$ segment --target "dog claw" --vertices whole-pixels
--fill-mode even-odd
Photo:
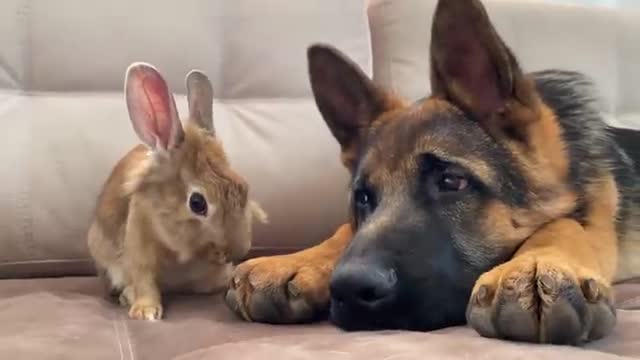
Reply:
[[[555,291],[556,287],[556,282],[550,275],[546,274],[545,274],[540,277],[538,281],[539,281],[540,288],[544,293],[549,294],[553,293]]]
[[[300,291],[294,283],[290,282],[287,285],[287,292],[290,298],[296,298],[300,295]]]
[[[599,296],[599,289],[598,285],[594,279],[588,279],[583,282],[582,287],[583,292],[585,297],[587,300],[592,302],[597,300]]]
[[[491,303],[490,292],[489,287],[486,285],[482,285],[478,290],[476,300],[479,306],[487,306]]]

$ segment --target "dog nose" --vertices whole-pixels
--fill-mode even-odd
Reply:
[[[391,268],[386,269],[378,265],[357,263],[348,263],[339,266],[334,270],[330,284],[330,292],[332,300],[343,305],[350,306],[355,306],[369,310],[373,310],[386,302],[392,298],[395,292],[397,281],[397,277],[395,271]]]

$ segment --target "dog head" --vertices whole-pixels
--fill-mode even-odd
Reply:
[[[576,196],[568,183],[568,157],[554,112],[541,100],[533,81],[522,72],[515,57],[498,35],[481,3],[475,0],[440,0],[437,6],[432,29],[430,64],[432,94],[419,102],[409,103],[374,84],[360,69],[337,50],[325,45],[313,45],[308,51],[310,79],[316,103],[330,130],[341,146],[343,163],[351,172],[351,221],[357,232],[336,267],[331,280],[331,317],[336,324],[346,329],[396,328],[426,330],[463,323],[468,299],[474,282],[481,273],[508,259],[523,241],[545,223],[575,209]]]

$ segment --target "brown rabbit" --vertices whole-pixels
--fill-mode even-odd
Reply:
[[[127,70],[125,82],[125,97],[133,129],[143,143],[135,147],[117,163],[98,198],[95,216],[88,233],[88,246],[99,273],[104,279],[112,295],[119,295],[120,303],[130,306],[129,313],[130,318],[153,320],[162,318],[161,293],[166,291],[211,292],[223,290],[228,282],[234,261],[245,256],[250,247],[253,216],[264,222],[267,217],[256,203],[248,199],[248,186],[244,179],[232,170],[221,144],[216,137],[212,117],[212,87],[206,75],[194,69],[186,77],[189,117],[183,127],[178,115],[174,99],[163,77],[152,65],[134,62]]]

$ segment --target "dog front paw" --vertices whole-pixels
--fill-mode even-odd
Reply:
[[[561,258],[528,255],[515,258],[482,275],[476,283],[467,308],[467,321],[481,336],[529,342],[577,345],[584,342],[601,338],[610,333],[616,322],[616,314],[612,304],[612,290],[599,275],[584,269],[569,264]]]
[[[235,271],[229,289],[226,294],[225,301],[230,308],[245,320],[270,323],[298,323],[313,320],[318,314],[327,309],[329,301],[329,293],[328,286],[331,268],[325,265],[326,259],[310,257],[300,253],[287,255],[252,259],[239,265]]]

